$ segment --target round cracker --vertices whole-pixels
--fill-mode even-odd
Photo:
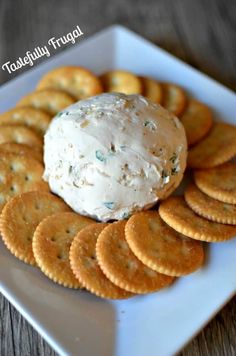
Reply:
[[[37,264],[44,274],[55,282],[69,288],[80,288],[81,284],[80,283],[73,273],[70,267],[69,254],[70,247],[73,239],[79,231],[88,225],[95,222],[93,220],[72,212],[60,212],[55,214],[54,214],[47,217],[39,223],[34,233],[32,243],[33,253]]]
[[[217,166],[226,162],[232,158],[236,155],[236,127],[227,123],[219,122],[214,123],[214,124],[207,137],[206,137],[189,150],[188,155],[187,166],[190,168],[202,169],[207,168],[211,168]]]
[[[143,264],[142,262],[138,260],[129,247],[125,238],[125,221],[118,221],[107,226],[101,233],[98,238],[96,248],[96,253],[99,264],[103,272],[106,276],[113,283],[119,287],[133,293],[141,294],[156,291],[169,285],[173,281],[173,277],[167,276],[163,274],[159,274]]]
[[[231,204],[236,204],[236,163],[229,162],[220,166],[206,170],[199,170],[194,172],[194,180],[199,189],[206,194],[211,197],[220,201]]]
[[[218,242],[228,240],[233,238],[236,234],[236,227],[234,226],[221,224],[214,222],[208,220],[204,218],[197,215],[187,204],[182,196],[171,196],[165,200],[161,203],[159,209],[159,213],[162,219],[171,227],[177,231],[191,238],[198,240],[210,242]]]
[[[0,126],[11,125],[19,125],[26,126],[35,131],[39,134],[43,136],[51,120],[51,116],[45,112],[41,110],[25,106],[27,107],[17,107],[0,115]]]
[[[200,141],[202,138],[206,136],[210,129],[213,123],[212,113],[208,106],[205,105],[196,100],[191,99],[188,104],[186,109],[181,117],[181,121],[185,129],[187,140],[189,146],[193,145]]]
[[[162,84],[163,88],[163,100],[162,104],[164,108],[165,108],[171,112],[175,115],[179,117],[183,112],[186,106],[187,102],[187,98],[185,93],[183,89],[177,85],[170,83],[164,83]]]
[[[72,96],[65,92],[60,90],[52,89],[43,89],[45,90],[35,91],[29,94],[24,97],[17,103],[16,107],[28,106],[46,111],[49,115],[54,116],[59,112],[65,108],[73,104],[75,100]]]
[[[28,156],[23,156],[7,153],[2,152],[0,156],[0,212],[5,204],[13,197],[17,195],[25,192],[37,190],[41,190],[48,191],[49,189],[48,184],[44,181],[42,179],[44,169],[42,164],[34,159]]]
[[[148,211],[135,214],[128,220],[125,229],[125,236],[130,248],[139,260],[149,267],[157,272],[177,277],[191,273],[200,268],[203,262],[204,254],[202,243],[198,241],[189,238],[177,232],[166,224],[160,217],[158,211]]]
[[[100,80],[92,73],[86,69],[81,67],[69,66],[65,66],[54,69],[45,74],[41,79],[38,84],[37,89],[42,90],[40,89],[50,88],[59,89],[64,91],[68,93],[74,97],[78,100],[84,99],[102,93],[103,89]]]
[[[209,220],[224,224],[236,225],[236,205],[221,202],[212,198],[205,194],[200,190],[199,190],[195,184],[190,184],[185,191],[184,195],[187,203],[191,209],[199,215],[204,217]]]
[[[0,219],[0,229],[3,241],[12,254],[24,262],[32,265],[36,264],[32,249],[32,240],[34,232],[37,226],[44,218],[57,212],[65,211],[69,211],[70,209],[61,199],[49,193],[40,191],[30,192],[24,193],[13,198],[7,203],[2,212]]]
[[[127,71],[121,70],[114,70],[106,73],[101,76],[101,80],[103,84],[105,92],[117,92],[127,94],[141,94],[142,92],[142,86],[141,82],[139,78],[133,74]]]
[[[28,128],[23,126],[4,126],[0,127],[0,144],[7,143],[13,143],[24,144],[29,146],[33,146],[37,147],[41,149],[43,145],[42,139],[38,136],[35,132]]]
[[[34,147],[31,147],[27,145],[23,144],[19,144],[10,142],[11,143],[6,143],[0,144],[0,154],[5,153],[12,153],[16,155],[23,156],[28,156],[40,162],[43,162],[43,158],[42,151]]]
[[[156,103],[160,104],[162,102],[163,94],[163,90],[161,84],[154,80],[150,78],[144,77],[139,77],[140,81],[141,81],[143,90],[142,95],[144,96],[153,102]]]
[[[79,232],[72,242],[70,250],[70,262],[73,272],[78,279],[85,288],[96,295],[103,298],[116,299],[123,299],[132,296],[132,294],[118,287],[109,280],[104,274],[99,266],[96,255],[96,245],[97,239],[99,235],[102,231],[108,224],[101,223],[97,224],[90,225]]]

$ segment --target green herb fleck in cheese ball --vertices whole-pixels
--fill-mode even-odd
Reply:
[[[135,212],[152,207],[160,199],[166,198],[179,184],[182,179],[186,164],[187,146],[184,128],[178,119],[160,106],[152,103],[140,95],[127,95],[115,93],[103,94],[80,101],[61,112],[53,119],[45,136],[45,149],[44,153],[45,169],[44,178],[49,184],[52,191],[64,199],[76,212],[104,221],[126,218]]]

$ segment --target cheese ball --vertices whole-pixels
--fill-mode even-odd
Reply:
[[[179,120],[169,112],[160,106],[152,103],[140,95],[128,95],[117,93],[107,93],[79,101],[61,112],[53,119],[45,135],[44,154],[45,169],[44,178],[49,184],[51,191],[61,197],[74,211],[101,221],[118,220],[124,219],[136,212],[150,208],[160,199],[166,198],[181,182],[186,165],[187,147],[185,132],[183,127]]]

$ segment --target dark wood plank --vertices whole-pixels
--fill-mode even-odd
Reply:
[[[77,24],[81,25],[86,37],[113,23],[120,23],[139,33],[232,89],[236,91],[236,0],[200,0],[196,1],[186,0],[151,0],[147,1],[139,0],[112,0],[108,2],[104,0],[66,0],[36,0],[30,3],[25,0],[0,0],[0,63],[16,59],[27,51],[45,43],[51,36],[60,36],[70,31]],[[55,355],[55,353],[40,336],[10,304],[0,295],[0,354],[4,356],[11,355]],[[194,340],[181,352],[181,356],[232,356],[236,355],[236,298],[234,298]],[[0,69],[0,84],[5,82],[22,73],[22,69],[10,75]]]

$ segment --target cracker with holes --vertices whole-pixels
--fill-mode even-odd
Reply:
[[[210,197],[204,193],[200,190],[198,188],[195,184],[190,184],[185,191],[184,195],[187,203],[193,211],[194,211],[199,215],[204,217],[208,219],[219,223],[232,225],[236,225],[236,205],[222,202]]]
[[[168,276],[157,272],[144,265],[133,253],[126,242],[125,235],[125,221],[121,221],[110,224],[102,231],[98,238],[96,246],[96,253],[99,264],[103,272],[110,281],[119,287],[133,293],[142,294],[157,291],[169,285],[173,281],[173,277]]]
[[[17,103],[17,107],[28,106],[38,109],[40,109],[48,113],[49,115],[54,116],[60,111],[68,106],[74,104],[75,100],[72,96],[65,92],[60,90],[54,89],[43,89],[45,90],[35,91],[29,94],[24,97]]]
[[[20,144],[12,142],[8,142],[6,143],[0,144],[0,154],[5,153],[12,153],[16,155],[23,156],[28,156],[33,158],[40,162],[44,161],[43,160],[43,155],[42,150],[36,147],[31,147],[27,145],[23,144]]]
[[[174,84],[170,83],[164,83],[162,84],[163,90],[163,100],[162,105],[168,110],[178,117],[183,113],[187,104],[187,98],[185,93],[183,89],[180,87]]]
[[[202,169],[215,167],[224,163],[228,161],[233,158],[236,154],[236,127],[232,125],[226,123],[220,122],[216,122],[213,126],[208,135],[202,140],[190,149],[188,155],[188,160],[187,165],[189,168]]]
[[[193,272],[200,268],[203,262],[204,254],[201,242],[189,238],[177,232],[166,224],[160,217],[158,211],[148,211],[135,214],[128,221],[125,228],[125,236],[130,248],[139,260],[152,269],[158,272],[173,276],[182,276]]]
[[[141,79],[142,87],[142,95],[153,102],[156,103],[160,104],[162,102],[163,96],[163,90],[161,84],[154,80],[150,78],[146,77],[139,77],[140,81]]]
[[[132,296],[132,294],[118,287],[109,280],[102,271],[98,263],[96,256],[96,245],[97,239],[102,230],[109,224],[101,223],[99,224],[93,224],[86,227],[79,232],[74,239],[71,245],[70,252],[70,264],[74,274],[86,289],[100,297],[112,299],[122,299],[127,298]]]
[[[51,116],[45,112],[41,110],[25,106],[27,107],[17,107],[0,115],[0,126],[20,125],[29,127],[30,128],[34,131],[43,136],[51,120]]]
[[[34,159],[28,156],[21,156],[9,153],[2,152],[0,155],[0,211],[9,199],[19,194],[30,191],[37,190],[48,191],[49,189],[48,184],[42,180],[42,176],[44,168],[42,164]]]
[[[236,226],[221,224],[214,222],[208,220],[202,217],[197,215],[187,204],[182,196],[171,196],[165,200],[161,203],[159,209],[159,213],[162,219],[171,227],[180,233],[194,239],[209,242],[217,242],[229,240],[235,236],[236,232]]]
[[[189,102],[187,107],[180,119],[185,129],[188,145],[191,146],[195,144],[207,135],[213,123],[212,113],[209,107],[200,102],[196,100],[191,99]]]
[[[70,208],[59,198],[49,193],[41,191],[30,192],[24,193],[13,198],[7,203],[2,212],[0,219],[0,229],[3,241],[12,254],[24,262],[32,265],[36,264],[32,249],[32,240],[34,232],[37,226],[44,218],[57,212],[70,211]]]
[[[70,267],[69,258],[69,249],[74,237],[80,230],[94,222],[94,220],[88,218],[72,212],[60,212],[49,216],[42,220],[34,232],[32,245],[33,249],[33,253],[37,264],[44,274],[55,282],[69,288],[80,288],[81,285],[74,275]]]
[[[14,143],[23,144],[40,148],[42,148],[43,143],[41,137],[35,133],[35,132],[28,128],[23,126],[2,126],[4,127],[0,127],[0,144],[7,143]]]
[[[217,167],[205,170],[196,170],[194,173],[194,179],[195,183],[202,192],[213,198],[226,203],[232,204],[236,204],[236,163],[228,162],[224,164]]]
[[[37,88],[39,90],[51,88],[63,90],[78,100],[84,99],[88,97],[100,94],[103,90],[102,85],[99,79],[92,73],[86,69],[82,67],[70,66],[65,66],[54,69],[44,75],[39,82]]]
[[[127,94],[141,94],[142,92],[142,85],[141,81],[138,77],[131,73],[127,71],[119,70],[114,70],[106,73],[101,76],[101,80],[104,87],[105,92],[117,92]]]

